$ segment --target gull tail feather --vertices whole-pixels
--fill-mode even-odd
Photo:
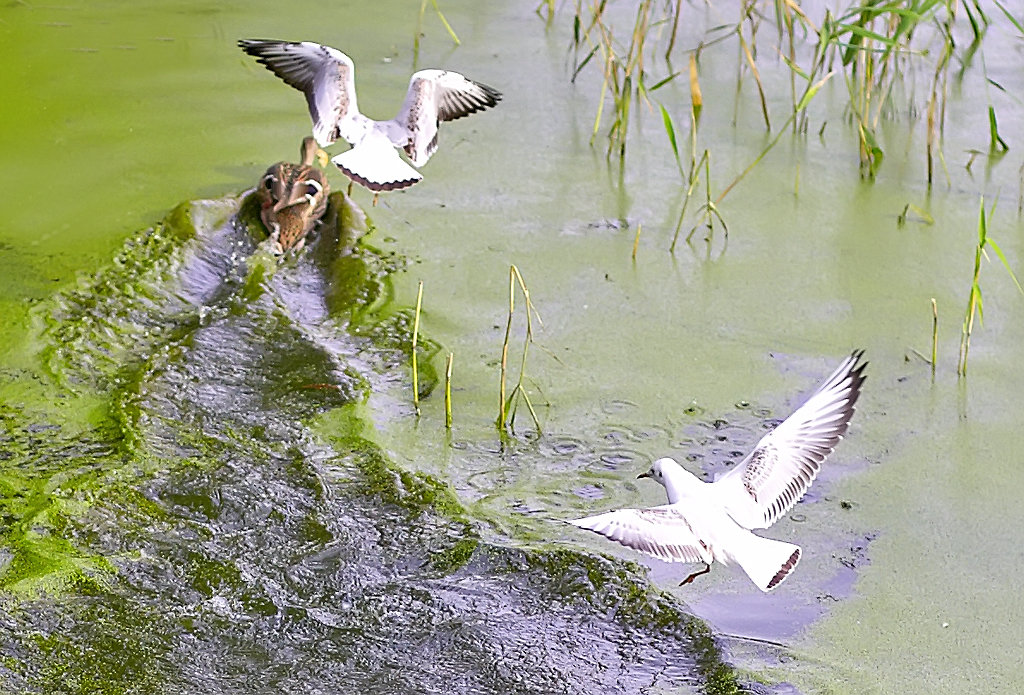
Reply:
[[[771,591],[784,581],[797,565],[801,555],[801,549],[796,545],[780,541],[760,537],[750,533],[745,542],[738,548],[733,549],[732,558],[745,572],[758,588],[765,592]]]
[[[407,188],[421,180],[422,175],[403,161],[396,150],[388,143],[382,146],[371,143],[359,145],[333,158],[334,164],[351,179],[373,191],[389,191]]]

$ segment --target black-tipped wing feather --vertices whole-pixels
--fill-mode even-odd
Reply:
[[[722,503],[736,522],[748,529],[769,527],[791,508],[804,494],[815,478],[823,462],[847,431],[865,377],[863,373],[867,363],[859,363],[864,351],[855,351],[823,383],[814,394],[788,418],[761,439],[753,451],[735,468],[716,480],[713,486]]]
[[[343,53],[330,47],[310,42],[288,42],[284,41],[243,39],[238,41],[239,47],[289,85],[304,93],[314,125],[313,132],[319,144],[325,147],[341,137],[351,141],[350,123],[358,112],[355,94],[353,62]]]
[[[702,562],[711,563],[713,559],[711,552],[694,533],[686,519],[671,504],[647,509],[622,509],[568,522],[574,525],[597,533],[628,547],[647,553],[666,561],[693,563]]]
[[[423,166],[436,149],[438,138],[438,126],[440,122],[454,120],[496,105],[501,98],[501,93],[486,85],[473,81],[458,73],[439,70],[422,70],[412,76],[406,98],[395,122],[409,131],[409,142],[403,147],[415,166]]]
[[[238,42],[239,47],[288,84],[304,93],[313,123],[313,135],[321,146],[326,147],[340,137],[352,144],[352,150],[336,157],[334,161],[349,177],[374,191],[399,189],[411,186],[423,177],[406,165],[396,153],[393,157],[384,153],[383,146],[402,148],[416,168],[424,165],[438,147],[438,126],[441,121],[453,120],[496,105],[502,96],[497,90],[469,79],[458,73],[440,70],[422,70],[412,76],[404,103],[397,117],[388,121],[375,121],[367,118],[358,111],[355,89],[353,63],[343,52],[312,42],[243,39]]]

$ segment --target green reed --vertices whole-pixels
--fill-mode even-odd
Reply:
[[[549,25],[553,21],[555,13],[555,0],[541,0],[535,9],[535,13],[539,16],[542,16]],[[546,15],[542,15],[542,10],[544,10]]]
[[[445,421],[446,429],[451,430],[452,426],[451,385],[454,353],[449,351],[446,361],[444,391]]]
[[[418,60],[420,44],[420,39],[423,34],[423,26],[424,16],[427,8],[428,0],[421,0],[414,38],[413,65],[418,64]],[[437,0],[429,0],[455,46],[462,45],[456,33],[445,17],[438,4]]]
[[[501,353],[500,368],[499,409],[495,424],[499,430],[512,429],[520,400],[526,405],[538,434],[542,431],[535,409],[523,384],[526,373],[526,363],[529,345],[533,342],[533,315],[540,321],[540,317],[532,303],[529,291],[518,268],[513,263],[509,270],[509,304],[507,321]],[[517,382],[510,393],[506,394],[509,346],[515,309],[516,287],[522,292],[525,308],[525,319],[526,327],[522,349],[522,354]]]
[[[423,290],[423,282],[419,281],[416,305],[415,309],[411,349],[412,379],[413,402],[417,418],[420,414],[419,397],[418,366],[417,350]]]
[[[915,216],[917,220],[928,225],[934,225],[934,218],[925,210],[911,203],[907,203],[903,209],[897,217],[897,226],[902,227],[906,225],[907,221],[911,219],[911,215]]]
[[[605,13],[609,0],[595,0],[586,8],[581,0],[576,0],[575,7],[572,48],[576,57],[572,78],[573,81],[590,62],[597,58],[602,70],[602,81],[599,101],[591,137],[591,145],[595,142],[605,120],[605,104],[609,97],[611,102],[610,125],[607,130],[607,157],[617,154],[620,161],[624,160],[633,100],[650,105],[649,94],[673,79],[679,73],[673,73],[649,87],[646,80],[645,61],[650,35],[671,21],[673,29],[669,47],[674,43],[680,2],[676,3],[674,11],[668,6],[668,16],[655,16],[658,4],[652,0],[641,0],[637,5],[632,29],[628,35],[628,44],[620,43]]]
[[[980,283],[981,262],[983,257],[987,257],[986,249],[991,248],[999,258],[1009,273],[1018,290],[1024,295],[1024,290],[1018,281],[1001,249],[994,239],[988,236],[988,223],[994,209],[986,214],[983,196],[979,206],[978,235],[978,243],[975,248],[974,267],[972,280],[962,326],[957,372],[961,376],[967,376],[967,364],[970,342],[974,327],[975,318],[983,322],[983,304]]]
[[[737,91],[747,73],[752,76],[766,130],[774,129],[769,105],[777,102],[761,78],[760,62],[781,59],[789,68],[790,115],[785,124],[795,133],[808,131],[806,100],[809,87],[820,86],[832,74],[840,76],[846,89],[846,116],[858,139],[860,173],[872,179],[883,164],[887,148],[880,130],[881,121],[905,110],[923,115],[926,179],[931,186],[938,166],[946,167],[942,147],[951,65],[963,65],[958,80],[977,55],[987,87],[1002,90],[984,71],[983,39],[994,19],[1003,19],[1024,38],[1024,24],[1000,0],[992,0],[1002,17],[988,17],[980,0],[854,0],[813,20],[796,0],[743,0],[736,23],[711,28],[687,52],[692,58],[722,42],[735,42],[738,52]],[[613,0],[575,0],[573,20],[574,82],[588,63],[601,64],[602,79],[591,143],[607,123],[608,153],[624,161],[633,105],[650,105],[650,93],[680,75],[671,68],[672,49],[679,46],[678,33],[683,5],[680,1],[638,1],[626,41],[617,41],[621,29],[611,20]],[[991,153],[997,156],[1009,148],[999,129],[995,104],[990,99],[987,105]],[[914,85],[903,77],[917,67],[929,71],[923,102],[917,105]],[[777,45],[763,47],[763,25],[774,22]],[[969,27],[969,44],[959,46],[954,37],[961,26]],[[744,172],[722,192],[716,203],[748,172]],[[664,66],[653,59],[664,49]],[[692,172],[683,178],[687,188],[692,182]],[[907,109],[900,102],[904,97],[911,101]],[[555,11],[549,2],[548,17]],[[652,77],[659,70],[664,77]],[[774,12],[763,11],[768,4]]]

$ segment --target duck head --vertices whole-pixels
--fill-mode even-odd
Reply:
[[[292,248],[301,249],[308,234],[325,212],[329,193],[329,185],[322,171],[313,165],[320,152],[313,137],[306,137],[302,143],[300,163],[279,162],[269,167],[259,183],[258,192],[261,204],[261,219],[276,243],[275,252],[282,253]]]

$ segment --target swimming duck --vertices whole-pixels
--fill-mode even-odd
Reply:
[[[269,167],[261,179],[257,190],[261,204],[261,218],[271,236],[274,253],[279,255],[293,248],[298,252],[304,245],[306,236],[325,212],[329,193],[329,185],[322,171],[314,166],[314,162],[321,153],[313,137],[308,136],[301,142],[301,163],[279,162]]]
[[[341,51],[317,43],[244,39],[238,41],[239,47],[288,84],[305,94],[313,124],[313,134],[321,147],[326,147],[341,136],[353,147],[332,160],[350,179],[375,192],[408,188],[423,178],[413,167],[422,167],[437,149],[439,122],[454,120],[496,105],[502,96],[498,91],[455,72],[440,70],[424,70],[413,73],[405,100],[397,116],[391,120],[377,121],[364,116],[357,108],[353,61]],[[410,159],[412,166],[403,161],[395,148],[401,148]]]

